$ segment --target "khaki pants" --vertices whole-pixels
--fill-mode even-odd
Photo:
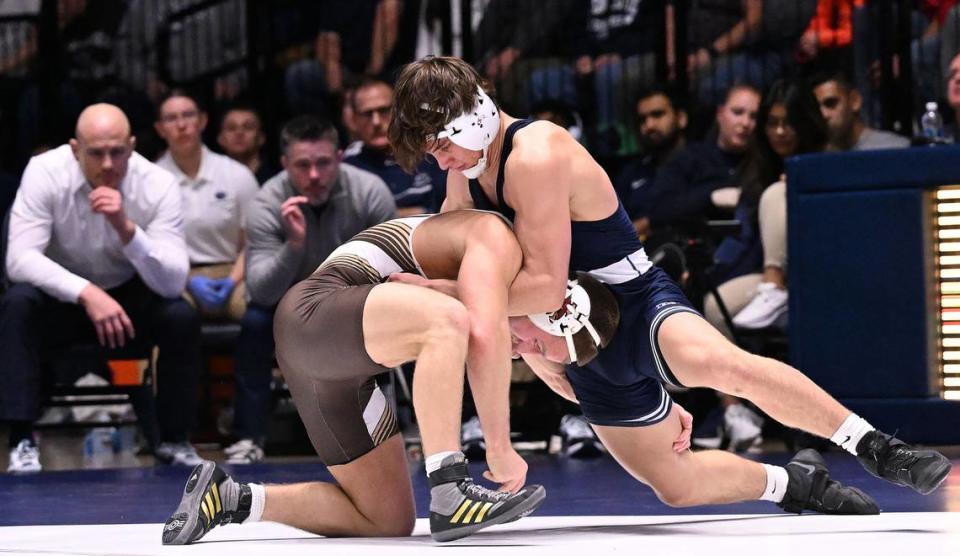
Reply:
[[[764,267],[775,267],[783,269],[786,273],[787,261],[786,183],[781,180],[768,187],[760,197],[759,212],[760,235],[764,253]],[[718,292],[731,316],[735,315],[745,307],[757,293],[757,288],[762,281],[763,273],[755,273],[736,277],[718,286]],[[732,335],[725,322],[713,295],[708,293],[704,306],[704,318],[731,340]]]
[[[191,305],[195,307],[205,320],[225,320],[240,321],[246,309],[245,288],[245,282],[236,284],[226,303],[216,310],[207,310],[197,303],[188,289],[185,290],[183,296]],[[225,264],[205,265],[191,268],[188,277],[188,281],[195,276],[204,276],[215,279],[219,279],[228,277],[233,267],[233,263],[225,263]]]

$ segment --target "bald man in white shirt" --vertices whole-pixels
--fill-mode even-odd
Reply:
[[[137,154],[127,118],[117,106],[99,103],[85,109],[77,120],[76,137],[67,144],[32,158],[25,170],[11,211],[5,267],[10,286],[0,300],[0,349],[5,361],[0,370],[0,421],[10,425],[10,472],[40,471],[39,452],[32,434],[33,422],[39,417],[42,382],[41,357],[71,344],[88,341],[100,343],[109,357],[134,340],[141,346],[158,345],[158,409],[161,443],[155,450],[159,460],[192,466],[200,459],[187,440],[196,413],[199,372],[199,315],[182,297],[188,269],[188,256],[184,241],[179,185],[172,175]]]

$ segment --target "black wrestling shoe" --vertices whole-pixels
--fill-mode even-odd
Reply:
[[[827,514],[850,515],[874,515],[880,513],[876,503],[871,497],[855,487],[847,487],[829,478],[829,474],[824,461],[817,451],[810,449],[806,449],[799,452],[785,467],[788,474],[788,482],[786,495],[778,505],[787,512],[801,514],[805,509]]]
[[[431,490],[430,519],[431,535],[435,541],[445,542],[463,538],[489,526],[515,521],[535,511],[545,499],[545,488],[538,485],[526,486],[514,494],[492,490],[474,483],[468,473],[466,461],[459,455],[444,458],[443,466],[429,475]]]
[[[950,473],[951,467],[949,460],[941,454],[933,450],[925,450],[917,449],[890,435],[875,430],[868,433],[861,439],[856,448],[858,459],[867,471],[876,476],[899,486],[906,486],[925,496],[936,489]]]
[[[162,540],[163,545],[183,545],[195,542],[216,526],[243,522],[249,515],[252,502],[252,495],[249,485],[236,482],[214,462],[204,461],[193,469],[184,489],[184,493],[177,509],[167,521],[163,529]]]

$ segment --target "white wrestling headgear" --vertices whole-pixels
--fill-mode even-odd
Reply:
[[[568,280],[563,305],[556,311],[549,313],[540,313],[527,316],[535,326],[548,333],[555,336],[561,336],[565,338],[571,362],[576,363],[578,359],[573,339],[573,335],[579,332],[582,328],[586,328],[596,345],[602,344],[600,336],[589,320],[591,309],[591,304],[589,295],[576,279]]]
[[[499,131],[500,121],[499,111],[493,101],[479,86],[477,92],[477,100],[474,107],[449,121],[436,136],[437,140],[448,138],[455,144],[465,149],[482,151],[482,155],[476,165],[460,172],[469,179],[476,179],[486,169],[488,158],[488,148]],[[420,108],[427,110],[436,110],[425,103]]]

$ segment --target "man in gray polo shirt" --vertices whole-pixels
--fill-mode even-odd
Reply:
[[[396,206],[387,185],[377,175],[339,163],[342,155],[336,130],[330,123],[311,116],[299,116],[288,122],[281,131],[281,142],[283,171],[265,183],[250,207],[247,218],[246,278],[249,301],[243,320],[237,355],[234,433],[240,441],[235,446],[238,453],[246,453],[252,461],[261,456],[267,429],[271,400],[270,381],[274,349],[273,332],[273,315],[280,298],[294,284],[310,275],[333,250],[359,231],[396,217]]]

